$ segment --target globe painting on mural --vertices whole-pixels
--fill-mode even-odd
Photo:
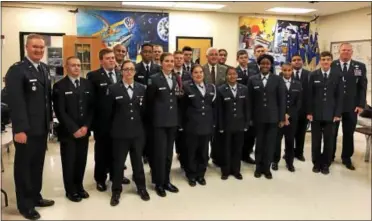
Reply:
[[[100,36],[103,42],[104,46],[111,48],[117,44],[125,45],[128,49],[128,55],[130,59],[134,61],[138,60],[140,52],[140,46],[144,43],[149,43],[161,45],[166,52],[168,49],[169,21],[169,15],[165,13],[130,12],[116,11],[83,10],[77,14],[77,34],[80,36]]]

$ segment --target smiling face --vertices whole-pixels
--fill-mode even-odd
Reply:
[[[172,55],[167,55],[167,57],[166,55],[161,63],[162,69],[165,74],[169,73],[173,70],[174,66],[174,56]]]
[[[213,65],[217,64],[219,60],[219,56],[218,51],[217,49],[212,49],[208,52],[207,59],[209,64]]]
[[[353,50],[351,45],[346,43],[342,45],[339,49],[340,56],[340,60],[341,60],[345,62],[349,61],[350,60],[351,60],[353,54]]]
[[[112,71],[115,67],[116,65],[115,60],[115,56],[113,52],[109,52],[111,53],[107,53],[103,55],[102,60],[100,60],[100,62],[103,68],[107,70]]]
[[[262,59],[259,65],[260,66],[260,70],[262,74],[266,74],[270,72],[271,66],[271,61],[269,59],[265,58],[263,59]]]
[[[135,73],[135,67],[133,63],[132,62],[128,62],[124,64],[122,68],[122,72],[123,78],[125,82],[129,82],[129,83],[133,82]]]
[[[120,63],[124,60],[126,53],[127,55],[127,50],[125,46],[121,45],[116,45],[118,46],[114,47],[114,53],[116,61]]]
[[[196,67],[194,67],[192,73],[192,77],[193,81],[197,84],[201,84],[202,83],[204,79],[204,75],[202,67],[198,66]]]
[[[329,70],[331,65],[332,59],[330,56],[323,56],[325,57],[321,57],[320,60],[320,64],[321,68],[325,71],[328,71]]]
[[[27,54],[29,58],[33,61],[37,63],[43,58],[45,49],[45,43],[43,39],[39,38],[34,38],[27,40],[26,47]]]
[[[293,70],[291,65],[285,64],[283,66],[282,64],[281,70],[283,74],[283,77],[287,79],[291,78],[292,74],[293,74]]]
[[[74,77],[72,78],[76,78],[80,76],[81,70],[81,63],[79,59],[77,58],[71,58],[66,61],[66,70],[68,75]]]
[[[160,59],[161,54],[163,53],[163,48],[160,46],[154,46],[153,48],[154,56],[154,60],[159,61]]]
[[[221,50],[219,53],[219,63],[221,64],[225,64],[227,59],[227,53],[225,51]]]
[[[231,85],[232,85],[236,84],[238,75],[235,69],[234,68],[230,68],[227,73],[226,78],[227,82]]]

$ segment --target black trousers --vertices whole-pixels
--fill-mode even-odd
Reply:
[[[220,165],[222,160],[221,157],[221,150],[223,143],[222,144],[222,139],[223,139],[218,130],[216,128],[218,127],[216,127],[212,136],[210,136],[210,141],[211,147],[210,158],[216,163]]]
[[[240,132],[227,132],[223,133],[224,139],[224,145],[222,150],[223,156],[223,161],[221,169],[222,175],[238,174],[240,173],[241,165],[242,151],[244,140],[244,132],[242,131]]]
[[[186,139],[185,138],[185,133],[186,132],[177,130],[176,135],[175,142],[175,146],[176,152],[179,156],[180,163],[181,167],[184,167],[185,169],[186,161],[186,157],[187,153],[184,151],[186,151],[185,146]]]
[[[107,180],[107,173],[109,173],[110,177],[111,180],[113,176],[112,157],[112,139],[108,133],[106,136],[100,136],[95,137],[95,144],[94,148],[95,150],[94,157],[95,161],[94,176],[96,182],[103,183]]]
[[[22,212],[31,209],[35,207],[35,203],[42,198],[41,194],[43,175],[43,169],[45,156],[45,152],[47,147],[47,135],[43,135],[41,136],[27,136],[27,144],[21,144],[14,141],[15,148],[14,171],[15,188],[17,201],[17,206],[18,210]]]
[[[84,190],[83,186],[83,182],[85,171],[87,159],[88,147],[89,141],[89,137],[79,138],[81,139],[70,138],[62,139],[60,142],[62,167],[63,175],[63,180],[66,193],[73,194],[78,192]]]
[[[176,131],[176,127],[155,127],[154,130],[154,148],[151,154],[152,160],[151,170],[152,174],[152,182],[157,185],[160,186],[164,185],[170,182],[170,174],[172,162],[173,154],[173,147],[175,139]]]
[[[208,153],[209,147],[210,135],[197,135],[195,134],[187,133],[186,138],[186,148],[187,154],[186,158],[187,162],[186,177],[189,179],[194,179],[199,177],[204,178],[205,173],[208,165]]]
[[[329,167],[332,159],[333,147],[334,137],[335,123],[334,123],[330,121],[314,121],[311,123],[312,143],[312,161],[315,166],[324,166]],[[322,135],[323,137],[323,142],[324,140],[323,148],[323,152],[321,152],[321,147]]]
[[[279,128],[278,131],[277,139],[273,162],[275,163],[279,163],[281,156],[281,146],[282,142],[281,142],[284,135],[285,141],[285,159],[287,164],[289,165],[293,165],[294,157],[294,139],[296,131],[297,124],[297,120],[293,119],[294,120],[290,119],[290,124],[287,126],[282,127],[284,128]]]
[[[146,135],[145,143],[143,149],[143,157],[145,157],[149,160],[151,159],[150,155],[153,148],[153,126],[151,125],[145,125]],[[150,161],[149,164],[150,166]]]
[[[244,143],[242,151],[242,156],[241,154],[242,160],[247,160],[252,152],[253,152],[253,148],[255,144],[256,138],[256,127],[254,126],[250,126],[248,130],[245,132],[244,133]]]
[[[136,182],[137,189],[146,189],[145,182],[145,177],[142,159],[142,155],[145,141],[141,136],[140,138],[126,139],[113,139],[113,168],[114,172],[113,176],[112,193],[116,192],[117,193],[122,193],[122,188],[123,172],[125,161],[129,151],[131,163],[133,171],[133,177],[135,184]]]
[[[303,156],[304,152],[304,146],[306,133],[307,129],[308,121],[306,115],[304,116],[300,116],[298,119],[297,123],[297,127],[295,131],[295,144],[294,151],[295,156]]]
[[[255,152],[256,170],[260,170],[264,172],[266,172],[270,171],[270,166],[272,161],[276,143],[277,132],[278,128],[278,123],[257,123],[256,126],[256,148]]]
[[[342,114],[342,129],[343,133],[342,148],[342,152],[341,157],[343,162],[345,163],[349,163],[351,162],[351,158],[354,152],[354,134],[356,126],[357,120],[357,113],[353,112],[346,112]],[[337,148],[337,139],[340,122],[336,122],[335,127],[335,134],[333,144],[333,160],[335,157],[336,150]]]

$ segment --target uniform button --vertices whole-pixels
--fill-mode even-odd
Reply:
[[[132,103],[128,104],[131,106],[132,106]]]
[[[287,102],[288,103],[290,103],[289,99]]]
[[[236,102],[234,102],[234,106],[236,106]]]
[[[266,96],[266,93],[264,93],[264,96]]]
[[[83,116],[83,114],[80,115]]]
[[[287,97],[290,97],[290,95],[287,95]]]
[[[205,114],[203,111],[202,115],[204,116]]]
[[[170,95],[173,95],[173,93],[170,93]]]
[[[265,107],[268,105],[264,104],[264,108]]]
[[[131,113],[133,113],[133,110],[130,110]]]
[[[235,111],[236,111],[236,108],[232,109]]]
[[[289,109],[289,106],[286,107]]]
[[[323,101],[326,101],[326,98],[324,98]]]
[[[171,109],[174,107],[170,106],[170,110]]]
[[[234,117],[238,116],[236,115],[238,114],[234,114]]]
[[[344,94],[346,94],[346,91],[344,91]]]
[[[202,109],[205,109],[204,105],[203,107],[202,105]]]
[[[170,98],[170,102],[173,102],[172,98],[171,100]]]
[[[204,103],[204,100],[202,100],[202,103]]]
[[[324,97],[325,96],[328,94],[324,93]]]
[[[134,117],[131,117],[131,120],[134,120]]]
[[[346,88],[346,85],[344,85],[344,88]]]
[[[268,99],[264,98],[263,101],[266,101]]]

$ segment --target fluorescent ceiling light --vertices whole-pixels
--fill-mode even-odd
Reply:
[[[275,7],[267,10],[265,10],[271,12],[286,13],[301,14],[305,14],[311,12],[316,11],[316,9],[297,8],[289,8],[279,7]]]
[[[220,9],[224,7],[225,7],[225,5],[217,4],[200,3],[186,2],[122,2],[122,5],[138,6],[157,7],[175,8],[179,8],[198,9]]]

